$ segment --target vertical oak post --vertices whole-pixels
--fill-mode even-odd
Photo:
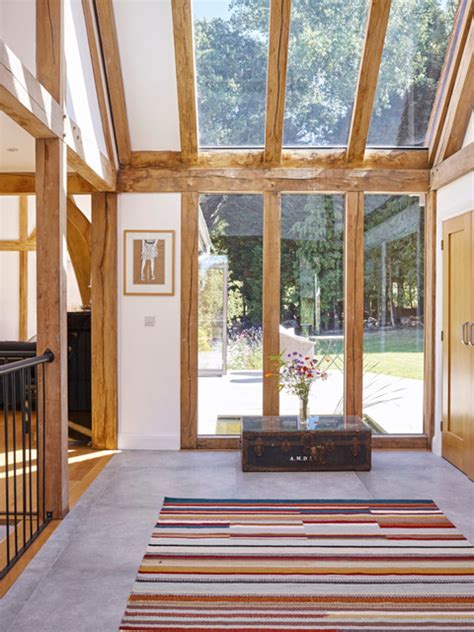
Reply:
[[[344,410],[346,415],[362,415],[362,400],[363,350],[364,287],[364,194],[360,192],[347,192],[345,199],[344,278],[345,308],[344,367]]]
[[[425,277],[424,282],[424,432],[427,436],[430,445],[434,435],[435,395],[435,337],[436,321],[435,316],[436,304],[436,232],[437,212],[436,203],[436,192],[430,191],[426,196],[424,219],[424,244],[425,250],[424,273]]]
[[[198,273],[198,237],[199,215],[199,199],[196,193],[184,192],[181,196],[181,387],[181,449],[197,448],[198,400]]]
[[[19,271],[20,275],[19,282],[19,339],[25,341],[28,337],[28,272],[28,250],[21,249],[19,253]],[[24,245],[28,238],[28,200],[26,196],[20,196],[19,201],[19,225],[20,229],[19,233],[20,242]]]
[[[91,328],[92,358],[92,446],[97,449],[117,449],[118,422],[117,369],[118,364],[117,339],[117,193],[93,193],[92,198],[91,250]]]
[[[68,480],[67,457],[68,425],[67,390],[67,312],[66,291],[67,287],[66,268],[66,189],[67,183],[66,148],[62,138],[36,139],[37,295],[37,352],[41,354],[48,348],[55,354],[54,362],[46,368],[45,398],[46,402],[46,509],[57,519],[61,518],[68,512]],[[64,67],[63,24],[64,19],[63,0],[36,0],[36,50],[37,78],[61,105],[64,100]]]
[[[272,357],[279,355],[280,295],[280,235],[281,213],[281,194],[274,192],[264,193],[263,252],[263,415],[279,415],[279,389],[278,376],[270,374],[275,372],[277,366]]]

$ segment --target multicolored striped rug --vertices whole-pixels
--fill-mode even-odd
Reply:
[[[442,630],[459,631],[474,630],[474,548],[431,500],[234,500],[166,498],[140,569],[120,627],[121,631],[192,632],[217,631],[250,632],[257,630],[288,632],[297,630],[333,632]]]

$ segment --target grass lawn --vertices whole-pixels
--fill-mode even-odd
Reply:
[[[412,328],[406,329],[365,332],[364,337],[364,371],[368,371],[392,376],[423,380],[423,330]],[[337,353],[342,355],[343,349],[342,341],[332,341],[324,348],[322,343],[316,344],[316,354],[319,358],[324,354],[332,361]]]

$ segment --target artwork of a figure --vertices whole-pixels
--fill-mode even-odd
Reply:
[[[145,276],[146,264],[148,261],[150,264],[150,270],[151,280],[155,280],[155,261],[158,255],[158,239],[142,239],[141,258],[141,280],[144,281],[146,280]]]

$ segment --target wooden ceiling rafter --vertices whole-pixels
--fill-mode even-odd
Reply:
[[[120,165],[126,165],[130,164],[131,144],[125,96],[121,66],[117,33],[112,0],[93,0],[104,67],[109,100],[112,118],[118,157]]]
[[[6,45],[1,39],[0,41],[0,109],[36,139],[47,138],[58,138],[66,142],[68,163],[81,176],[99,190],[111,190],[115,189],[116,173],[108,158],[101,153],[94,140],[90,139],[83,135],[79,127],[67,114],[59,103]]]
[[[93,72],[95,86],[98,102],[103,132],[109,160],[116,166],[116,156],[118,155],[116,150],[111,111],[101,48],[100,45],[96,16],[93,4],[93,0],[82,0],[82,5]]]
[[[460,0],[457,9],[443,67],[441,73],[426,132],[424,145],[429,148],[429,162],[432,167],[437,152],[449,105],[461,61],[464,48],[474,16],[474,0]]]
[[[191,0],[172,0],[172,11],[175,57],[178,99],[181,154],[183,162],[187,164],[195,164],[198,160],[198,122],[196,76],[194,52],[192,9]]]
[[[435,166],[458,151],[462,146],[470,117],[474,107],[474,19],[471,24],[456,77],[451,97],[447,110],[442,132],[434,159]]]
[[[369,8],[365,35],[353,110],[347,149],[347,163],[356,164],[362,161],[365,153],[380,69],[391,5],[391,0],[371,0]]]
[[[285,102],[287,75],[288,55],[291,14],[291,0],[271,0],[268,64],[266,102],[264,162],[268,164],[279,164],[281,161],[283,145]]]

